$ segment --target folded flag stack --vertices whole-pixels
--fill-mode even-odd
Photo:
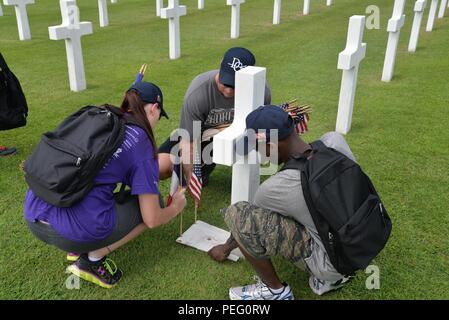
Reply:
[[[312,108],[308,105],[299,105],[296,99],[289,102],[282,104],[280,107],[291,116],[295,124],[295,129],[298,134],[302,135],[308,131],[308,123],[310,119],[310,113],[312,112]]]

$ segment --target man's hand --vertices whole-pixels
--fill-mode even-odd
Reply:
[[[221,244],[223,245],[218,245],[214,247],[209,250],[208,255],[213,259],[218,262],[222,262],[226,260],[232,250],[228,244]]]

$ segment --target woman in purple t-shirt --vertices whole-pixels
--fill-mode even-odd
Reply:
[[[174,195],[171,205],[166,208],[161,208],[158,189],[159,169],[153,131],[162,115],[168,118],[163,108],[163,98],[161,90],[156,85],[146,82],[141,82],[132,86],[126,93],[121,106],[122,110],[132,115],[139,126],[127,125],[123,142],[96,177],[93,189],[78,203],[68,208],[55,207],[36,196],[30,188],[27,193],[24,208],[24,215],[30,229],[35,236],[46,243],[53,245],[69,253],[66,258],[74,263],[67,268],[72,273],[86,280],[106,288],[111,288],[120,280],[122,273],[107,255],[136,237],[148,228],[155,228],[168,222],[184,209],[186,204],[185,189],[180,190]],[[118,182],[130,186],[131,190],[124,202],[116,202],[114,192]]]

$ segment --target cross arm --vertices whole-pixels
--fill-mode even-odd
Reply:
[[[239,5],[245,2],[245,0],[227,0],[227,5],[231,6],[234,5]]]
[[[170,7],[161,9],[161,18],[166,19],[175,18],[173,17],[179,16],[183,16],[187,14],[187,10],[186,6],[179,6],[175,8]]]
[[[76,30],[80,36],[85,35],[91,34],[93,33],[92,24],[91,22],[80,22],[79,25],[79,29],[70,28],[66,25],[62,25],[54,26],[48,28],[49,32],[49,36],[51,40],[58,40],[67,39],[71,37],[72,37]]]
[[[365,25],[365,16],[354,16],[350,18],[348,30],[347,42],[345,50],[339,54],[338,65],[338,69],[345,70],[349,70],[353,68],[359,64],[361,60],[365,57],[366,53],[366,43],[362,43],[363,36]]]
[[[405,5],[405,0],[395,0],[392,18],[389,20],[387,30],[389,32],[397,32],[403,27],[405,20],[405,15],[403,14]]]
[[[423,12],[425,10],[426,4],[426,0],[420,0],[416,1],[414,9],[415,12]]]
[[[35,0],[20,0],[22,1],[14,0],[3,0],[4,5],[23,5],[34,4],[35,2]]]
[[[343,70],[349,70],[353,68],[358,65],[365,58],[366,54],[366,43],[362,43],[359,48],[348,48],[339,54],[338,67],[338,69]]]

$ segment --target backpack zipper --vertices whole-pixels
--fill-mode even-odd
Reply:
[[[333,246],[333,239],[334,237],[332,233],[330,231],[328,235],[329,243],[329,244]]]

